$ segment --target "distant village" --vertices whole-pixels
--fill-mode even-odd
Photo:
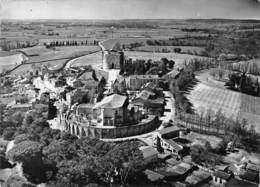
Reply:
[[[72,66],[61,70],[42,65],[34,68],[34,71],[22,76],[6,76],[1,78],[1,88],[0,92],[2,113],[1,111],[0,118],[4,120],[6,111],[11,112],[26,112],[35,110],[46,115],[51,128],[67,132],[80,138],[85,136],[111,142],[120,142],[130,140],[138,140],[145,144],[139,147],[143,155],[145,167],[143,172],[153,184],[169,184],[180,187],[191,186],[238,186],[257,187],[259,183],[260,158],[256,161],[248,158],[234,159],[238,151],[231,140],[227,145],[222,145],[222,140],[209,134],[202,134],[184,124],[178,123],[175,119],[177,112],[169,82],[173,80],[182,80],[186,82],[192,81],[195,76],[193,70],[188,68],[190,66],[177,67],[173,60],[163,59],[159,62],[150,60],[142,63],[127,57],[118,43],[111,49],[102,49],[102,66]],[[226,152],[228,156],[224,157],[217,156],[221,151]],[[208,148],[214,151],[207,152]]]

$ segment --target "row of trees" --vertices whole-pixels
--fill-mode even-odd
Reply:
[[[125,62],[124,66],[121,66],[120,69],[120,74],[133,75],[155,74],[159,74],[163,75],[173,69],[175,62],[171,60],[165,59],[167,58],[163,58],[159,61],[153,61],[150,59],[146,61],[144,60],[136,60],[134,61],[131,59],[126,62]]]
[[[238,147],[240,147],[248,151],[260,152],[259,144],[260,142],[259,136],[256,132],[254,126],[249,126],[248,122],[244,119],[239,118],[239,114],[236,118],[226,116],[224,112],[220,109],[216,112],[211,109],[210,108],[206,110],[202,108],[195,114],[188,114],[184,112],[178,112],[177,117],[178,121],[186,125],[186,127],[201,133],[212,134],[219,136],[223,136],[226,141],[232,141]]]
[[[200,36],[192,37],[174,38],[169,38],[169,40],[147,40],[146,43],[147,45],[156,46],[199,46],[203,47],[207,46],[211,39],[211,35],[207,36]]]
[[[4,39],[3,43],[2,41],[0,47],[3,49],[1,50],[8,51],[15,49],[25,48],[32,47],[38,44],[38,42],[36,41],[5,41]]]
[[[80,46],[85,45],[98,45],[99,42],[96,40],[95,40],[92,42],[86,41],[88,40],[84,41],[80,41],[72,40],[64,41],[58,40],[60,41],[53,41],[49,43],[45,42],[44,41],[44,46],[49,47],[64,46],[78,46],[82,45]]]

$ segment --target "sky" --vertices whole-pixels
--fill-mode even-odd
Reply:
[[[0,18],[5,19],[185,19],[192,18],[196,19],[203,18],[201,19],[214,18],[249,19],[260,19],[260,0],[0,0]]]

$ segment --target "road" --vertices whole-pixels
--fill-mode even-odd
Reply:
[[[165,111],[163,116],[159,119],[162,120],[162,124],[165,123],[169,122],[169,120],[175,121],[174,120],[175,111],[174,100],[173,96],[170,91],[165,91],[162,93],[164,93],[166,101]],[[164,126],[160,126],[159,129],[162,129],[163,127]]]

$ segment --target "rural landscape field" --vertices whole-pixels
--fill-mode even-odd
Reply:
[[[0,49],[0,185],[13,186],[62,186],[66,187],[97,186],[226,186],[221,182],[228,183],[239,181],[244,184],[236,186],[259,185],[259,172],[255,168],[260,169],[260,21],[248,19],[142,19],[91,20],[41,19],[24,20],[6,19],[1,22]],[[245,172],[254,173],[254,179],[243,179]]]

